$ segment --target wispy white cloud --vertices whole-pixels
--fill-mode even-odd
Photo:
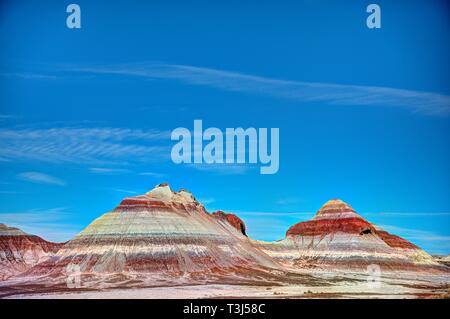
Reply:
[[[369,215],[376,216],[397,216],[402,217],[400,216],[411,217],[417,217],[438,216],[450,216],[450,212],[382,212],[370,213],[371,212],[363,214],[369,216]]]
[[[147,176],[156,178],[160,178],[166,176],[166,175],[162,173],[152,172],[142,172],[138,174],[142,176]]]
[[[138,190],[125,188],[117,187],[99,187],[101,188],[96,188],[101,191],[106,191],[110,193],[116,193],[132,195],[140,195],[145,193],[145,190]],[[120,195],[121,197],[124,195]]]
[[[0,222],[8,225],[9,226],[17,227],[27,233],[37,235],[47,240],[57,242],[63,242],[69,240],[81,230],[84,226],[64,222],[65,218],[71,215],[65,207],[55,207],[57,208],[43,209],[33,209],[21,212],[0,212]]]
[[[294,212],[272,211],[246,211],[230,209],[224,210],[233,213],[242,219],[246,223],[247,232],[253,239],[269,241],[279,240],[284,238],[287,230],[296,223],[311,219],[315,214],[315,212]]]
[[[66,185],[66,182],[59,178],[42,173],[38,172],[25,172],[18,174],[17,177],[22,180],[34,183],[45,184],[51,184],[55,185],[62,186]]]
[[[57,163],[103,164],[125,163],[130,160],[135,161],[157,161],[164,157],[169,157],[168,146],[162,146],[156,142],[166,139],[170,139],[170,132],[152,130],[148,131],[106,127],[96,128],[85,128],[61,127],[59,128],[40,129],[30,128],[8,129],[0,129],[0,158],[5,161],[18,160],[30,160]]]
[[[279,211],[271,212],[247,211],[244,211],[236,210],[234,212],[238,214],[243,216],[269,216],[286,217],[303,219],[307,219],[312,218],[315,214],[315,212],[277,212]]]
[[[0,190],[0,194],[23,194],[23,192],[14,191],[4,190]]]
[[[19,212],[0,212],[0,222],[7,224],[13,222],[19,223],[32,222],[47,222],[59,220],[64,217],[67,213],[67,207],[56,207],[47,209],[37,208]]]
[[[58,127],[60,128],[36,129],[31,128],[27,129],[19,129],[15,130],[11,129],[5,129],[0,131],[0,137],[3,138],[60,138],[69,139],[77,137],[81,139],[86,139],[95,138],[101,140],[113,140],[117,141],[130,140],[155,140],[163,138],[170,138],[170,132],[154,130],[126,129],[122,128],[102,127],[87,128],[81,127]]]
[[[296,197],[287,197],[285,198],[281,198],[276,201],[276,203],[277,205],[286,206],[297,204],[302,201],[302,200]]]
[[[211,198],[199,198],[198,201],[204,205],[207,205],[215,202],[216,201],[215,198],[209,197]]]
[[[283,239],[285,236],[286,232],[292,224],[288,221],[283,219],[276,218],[275,216],[243,216],[239,214],[238,216],[243,220],[246,226],[247,232],[252,239],[268,241],[271,241]]]
[[[209,172],[220,175],[240,175],[245,174],[252,170],[256,169],[256,166],[252,165],[236,164],[208,164],[205,163],[201,164],[187,164],[186,166],[200,171]]]
[[[417,240],[426,242],[435,241],[441,241],[450,243],[450,236],[445,235],[441,235],[430,231],[425,231],[425,230],[405,228],[391,225],[380,225],[379,227],[390,232],[397,235],[403,236],[411,240]]]
[[[1,73],[0,75],[6,77],[14,77],[27,80],[53,80],[58,79],[58,76],[54,75],[30,72],[15,72],[13,73]]]
[[[450,113],[450,96],[437,93],[375,86],[364,86],[341,84],[290,81],[207,68],[184,65],[147,63],[127,64],[106,66],[84,67],[77,66],[65,67],[64,70],[101,74],[110,74],[145,77],[147,78],[176,80],[193,85],[207,86],[229,91],[252,93],[290,99],[302,102],[323,102],[336,105],[383,106],[401,107],[412,111],[430,115],[445,115]]]
[[[113,189],[113,191],[121,193],[130,194],[134,195],[139,193],[137,191],[124,189],[116,188],[117,189]]]
[[[96,174],[109,175],[114,175],[130,173],[131,171],[127,169],[115,168],[114,168],[94,167],[93,168],[89,168],[89,171]]]
[[[380,225],[379,227],[383,229],[408,240],[416,244],[423,249],[429,253],[434,254],[448,254],[450,246],[450,236],[437,233],[436,232],[418,229],[405,228],[391,225]]]
[[[21,224],[13,223],[12,226],[17,227],[22,230],[29,234],[37,235],[44,239],[48,241],[55,242],[64,242],[68,241],[72,239],[83,229],[82,225],[67,224],[61,223],[48,223],[26,224]]]

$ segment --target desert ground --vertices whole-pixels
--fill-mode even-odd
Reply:
[[[397,272],[383,273],[379,280],[375,280],[366,274],[355,272],[316,272],[312,273],[304,272],[287,276],[283,273],[284,281],[267,280],[263,278],[250,280],[237,278],[231,279],[226,283],[216,283],[212,281],[199,281],[193,285],[189,280],[180,280],[179,284],[173,282],[165,283],[162,277],[158,287],[156,282],[146,282],[141,279],[135,278],[136,287],[127,288],[130,284],[129,278],[123,281],[123,285],[116,281],[114,288],[108,287],[105,281],[99,280],[98,284],[91,283],[87,287],[76,288],[41,286],[38,281],[34,283],[28,279],[14,279],[0,284],[0,297],[18,299],[47,299],[105,299],[118,298],[122,299],[139,298],[143,299],[218,298],[346,298],[387,298],[391,299],[418,298],[448,298],[450,291],[450,280],[447,275],[437,274],[424,274]]]

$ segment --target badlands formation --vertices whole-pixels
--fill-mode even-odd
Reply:
[[[202,279],[216,279],[236,281],[240,276],[251,277],[268,268],[278,268],[277,262],[264,253],[246,237],[244,223],[234,215],[221,212],[209,214],[201,204],[187,190],[172,191],[168,184],[161,184],[144,195],[124,199],[115,209],[101,216],[95,220],[73,239],[66,243],[51,260],[41,263],[29,271],[26,275],[56,278],[67,276],[66,270],[76,264],[84,277],[88,278],[85,286],[94,287],[106,281],[117,282],[117,286],[126,286],[129,282],[148,285],[172,285],[187,282],[196,282]]]
[[[450,269],[410,242],[382,230],[365,220],[348,205],[340,200],[332,200],[326,203],[311,220],[293,225],[287,232],[285,239],[270,243],[249,239],[244,222],[238,216],[220,211],[211,214],[186,190],[174,191],[166,184],[160,184],[146,194],[125,199],[114,209],[96,219],[74,238],[64,244],[53,244],[4,225],[0,225],[0,297],[25,298],[90,298],[176,298],[239,297],[284,298],[288,297],[305,298],[375,297],[412,298],[448,295],[450,280]],[[68,278],[79,276],[79,287],[68,286]],[[374,280],[374,273],[367,271],[375,266],[379,271]]]
[[[363,270],[373,264],[385,270],[440,271],[444,269],[427,253],[413,244],[399,237],[378,228],[364,219],[354,211],[352,207],[340,200],[335,199],[327,202],[310,221],[302,222],[295,224],[287,231],[285,239],[274,243],[259,242],[259,246],[268,254],[277,260],[292,267],[335,269],[356,269]]]
[[[59,244],[48,242],[37,236],[27,234],[19,229],[0,224],[0,281],[26,271],[35,265],[46,260],[56,253],[63,244]]]

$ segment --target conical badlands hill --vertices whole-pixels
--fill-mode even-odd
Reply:
[[[73,239],[65,244],[54,256],[50,254],[60,248],[33,236],[29,236],[17,230],[4,227],[2,245],[2,270],[8,269],[9,275],[26,271],[20,276],[36,281],[36,275],[46,286],[51,282],[57,285],[63,283],[69,275],[68,266],[73,270],[74,265],[78,266],[86,287],[96,289],[98,285],[105,287],[122,287],[154,285],[170,285],[174,283],[191,283],[197,280],[219,279],[218,282],[253,280],[260,280],[264,277],[273,279],[275,275],[304,269],[343,270],[353,270],[366,272],[368,265],[377,265],[385,270],[447,272],[449,268],[436,262],[430,255],[408,241],[379,229],[361,217],[347,204],[339,200],[332,200],[326,203],[310,221],[297,223],[287,231],[285,239],[271,243],[252,240],[247,237],[245,223],[236,216],[219,211],[211,214],[185,189],[174,193],[167,184],[160,184],[146,194],[125,199],[113,210],[97,218]],[[38,264],[29,270],[29,265]]]
[[[297,268],[301,267],[316,268],[366,269],[368,265],[375,264],[385,269],[398,270],[416,270],[435,269],[439,271],[440,267],[431,256],[413,244],[397,236],[388,233],[376,227],[364,219],[354,211],[352,207],[340,200],[335,199],[327,202],[310,221],[302,222],[295,224],[287,231],[285,239],[274,243],[268,243],[258,242],[265,252],[277,260],[289,266]]]
[[[252,243],[244,234],[245,228],[242,221],[234,215],[221,212],[211,215],[186,189],[174,193],[167,184],[162,184],[143,195],[124,199],[118,207],[96,219],[78,235],[61,249],[54,260],[40,265],[32,271],[44,274],[62,272],[68,264],[80,266],[81,273],[150,273],[178,277],[184,274],[219,274],[229,272],[235,272],[256,267],[275,267],[276,263]]]
[[[37,236],[27,234],[19,229],[0,224],[0,280],[19,274],[29,269],[33,266],[48,259],[48,258],[56,253],[63,244],[48,242]]]

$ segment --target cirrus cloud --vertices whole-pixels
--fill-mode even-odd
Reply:
[[[150,161],[159,160],[164,156],[168,157],[169,152],[167,146],[162,146],[158,141],[165,139],[169,140],[170,133],[164,131],[114,128],[109,127],[93,128],[60,127],[60,128],[37,129],[33,128],[20,128],[0,129],[0,161],[15,161],[29,160],[56,163],[101,164],[123,164],[130,160],[137,161]]]
[[[45,184],[51,184],[61,186],[65,186],[66,182],[61,179],[43,173],[37,172],[24,172],[19,174],[18,173],[17,177],[22,180],[34,183]]]
[[[400,107],[418,113],[429,115],[448,115],[450,111],[450,96],[433,92],[422,91],[376,86],[366,86],[346,84],[326,83],[285,80],[216,69],[186,65],[156,63],[135,63],[129,64],[98,66],[67,66],[61,67],[62,71],[78,72],[94,74],[105,74],[127,76],[134,76],[155,79],[175,80],[192,85],[210,87],[228,91],[247,93],[270,96],[294,100],[300,102],[322,102],[333,105],[378,106]]]

